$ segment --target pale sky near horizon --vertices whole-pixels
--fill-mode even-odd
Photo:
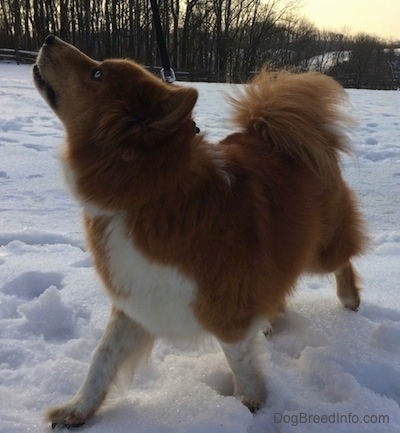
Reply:
[[[362,32],[387,39],[391,39],[396,41],[400,41],[400,0],[300,0],[299,15],[303,16],[320,29],[339,31],[346,29],[348,33],[354,34]]]

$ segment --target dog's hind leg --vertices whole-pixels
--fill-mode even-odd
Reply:
[[[360,303],[360,288],[358,282],[359,278],[350,261],[337,270],[335,272],[335,276],[337,288],[337,293],[338,297],[344,306],[352,310],[357,311]]]
[[[108,391],[110,384],[114,380],[119,369],[129,356],[133,369],[144,356],[152,350],[154,339],[150,334],[120,311],[113,309],[110,319],[102,338],[96,350],[87,376],[81,388],[71,400],[62,406],[49,409],[46,414],[46,419],[51,422],[53,428],[58,425],[69,427],[77,427],[83,425],[96,411],[102,403]]]
[[[266,399],[265,379],[261,369],[259,356],[260,344],[257,333],[253,332],[244,339],[239,342],[232,343],[220,342],[222,348],[233,373],[234,385],[234,396],[239,399],[253,412],[257,411]]]

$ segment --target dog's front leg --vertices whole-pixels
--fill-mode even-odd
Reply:
[[[266,397],[265,379],[261,369],[258,337],[256,333],[253,332],[240,342],[230,343],[220,342],[222,348],[233,373],[234,385],[234,396],[239,399],[253,412],[257,411],[264,402]]]
[[[87,376],[82,386],[75,396],[65,405],[49,409],[46,414],[46,419],[51,422],[53,428],[57,425],[69,427],[76,427],[85,423],[96,411],[104,400],[110,386],[120,367],[129,357],[134,369],[139,361],[151,350],[154,339],[151,335],[122,312],[113,308],[110,319],[102,338],[96,350]]]

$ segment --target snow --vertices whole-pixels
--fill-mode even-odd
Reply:
[[[229,369],[220,348],[212,339],[199,347],[173,347],[163,340],[157,343],[149,365],[140,368],[131,386],[121,385],[103,408],[79,431],[98,433],[140,432],[149,433],[188,432],[192,433],[339,432],[386,433],[400,432],[400,120],[400,91],[349,90],[351,105],[348,109],[359,119],[359,126],[350,132],[356,155],[342,160],[345,177],[357,193],[373,239],[371,251],[356,263],[364,281],[361,309],[358,313],[344,310],[336,298],[332,278],[302,278],[286,314],[279,318],[270,337],[262,342],[269,394],[267,404],[254,416],[232,396],[232,381]],[[51,432],[51,427],[43,423],[42,414],[46,407],[66,401],[74,394],[85,376],[94,349],[106,323],[110,307],[86,250],[79,208],[65,190],[58,161],[62,126],[32,86],[29,66],[0,64],[0,375],[0,433]],[[214,141],[229,133],[228,106],[222,98],[234,85],[194,84],[199,90],[200,98],[195,118],[198,126]]]
[[[333,67],[338,64],[349,61],[350,57],[351,51],[346,50],[344,51],[333,51],[318,55],[306,60],[303,65],[310,71],[314,71],[327,72]]]

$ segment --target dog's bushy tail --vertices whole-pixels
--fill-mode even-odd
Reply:
[[[343,87],[331,78],[319,73],[292,74],[287,72],[281,72],[276,75],[263,70],[246,88],[245,94],[238,98],[232,98],[234,109],[233,120],[247,131],[255,133],[278,151],[286,152],[294,158],[303,160],[308,166],[322,177],[328,179],[333,166],[337,167],[338,157],[338,152],[350,153],[349,141],[345,133],[345,129],[354,124],[353,119],[341,111],[340,106],[347,101],[347,95]]]

